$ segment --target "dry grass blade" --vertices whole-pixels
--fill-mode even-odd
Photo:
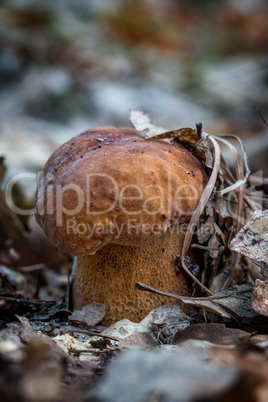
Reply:
[[[232,138],[238,141],[242,154],[246,173],[243,179],[238,179],[237,182],[218,192],[222,195],[223,195],[231,191],[233,191],[246,183],[248,178],[250,174],[250,170],[248,166],[247,157],[243,144],[240,138],[235,135],[230,134],[226,134],[226,135],[215,137],[216,140],[222,140],[222,138],[220,137],[230,138]],[[230,144],[229,147],[233,145],[228,142]]]

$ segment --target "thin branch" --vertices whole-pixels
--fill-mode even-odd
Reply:
[[[259,113],[261,118],[265,124],[267,127],[268,125],[268,123],[264,117],[263,113],[262,112],[260,107],[257,107],[257,109]]]
[[[202,301],[210,301],[222,299],[232,297],[239,298],[235,294],[231,293],[212,295],[205,297],[194,297],[180,296],[164,292],[156,289],[147,285],[143,284],[139,282],[136,282],[135,285],[136,289],[143,291],[147,291],[161,295],[169,297],[174,298],[183,302],[186,301],[191,301],[195,302]],[[245,289],[241,291],[240,290],[239,294],[247,293],[250,291],[247,289]]]
[[[101,337],[105,339],[111,340],[119,342],[120,340],[117,338],[111,336],[105,335],[104,334],[92,331],[79,329],[74,327],[70,328],[65,328],[64,331],[67,332],[74,332],[84,334],[91,336]]]

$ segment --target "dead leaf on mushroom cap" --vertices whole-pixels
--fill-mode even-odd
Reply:
[[[152,123],[150,118],[148,114],[146,114],[142,111],[136,110],[131,110],[130,113],[130,120],[133,125],[137,131],[144,131],[144,137],[147,138],[163,133],[167,131],[165,128],[156,126]]]
[[[143,131],[144,138],[153,139],[158,139],[156,140],[167,139],[180,140],[184,143],[193,146],[195,149],[198,141],[199,141],[199,137],[197,131],[197,130],[188,127],[172,130],[168,130],[162,127],[156,126],[152,123],[150,117],[142,111],[137,111],[131,110],[130,116],[130,120],[133,125],[137,131]]]
[[[260,211],[262,210],[258,210],[253,213],[251,221],[246,224],[239,232],[231,242],[231,249],[252,259],[255,263],[261,267],[261,272],[264,276],[268,277],[268,210]]]

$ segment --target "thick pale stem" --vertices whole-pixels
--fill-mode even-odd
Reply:
[[[107,313],[104,321],[106,325],[126,317],[132,321],[137,322],[144,318],[153,308],[169,301],[167,297],[135,289],[135,283],[140,282],[166,292],[181,295],[186,293],[186,278],[183,272],[176,267],[176,255],[181,253],[186,223],[182,225],[178,224],[168,229],[166,233],[152,242],[139,247],[110,244],[102,248],[93,255],[78,257],[74,267],[72,284],[73,304],[74,309],[80,309],[86,304],[94,301],[105,304],[107,309]]]

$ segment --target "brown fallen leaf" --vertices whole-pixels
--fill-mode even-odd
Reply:
[[[157,346],[158,344],[156,340],[152,338],[152,336],[148,333],[135,333],[129,336],[128,336],[120,341],[118,345],[119,348],[134,349],[138,349],[151,348]]]
[[[83,306],[84,307],[80,310],[76,310],[68,317],[69,321],[73,321],[83,323],[89,326],[94,326],[100,322],[102,321],[102,320],[105,316],[106,312],[106,308],[104,304],[98,303],[92,302],[94,303],[89,303]]]
[[[212,237],[210,238],[208,242],[208,246],[209,254],[211,258],[216,259],[218,254],[218,252],[222,243],[217,233],[214,233]]]
[[[174,338],[173,344],[178,344],[187,340],[192,339],[204,340],[209,342],[213,344],[222,345],[234,345],[239,343],[242,341],[246,341],[250,338],[251,334],[245,331],[239,329],[233,328],[227,328],[224,324],[210,323],[204,323],[200,324],[194,324],[183,330],[178,332],[177,333]]]
[[[232,241],[230,245],[232,250],[244,255],[252,259],[255,263],[261,267],[261,273],[266,277],[268,277],[268,210],[260,211],[262,210],[258,210],[253,213],[250,223],[249,221],[239,232]]]
[[[213,169],[214,165],[214,161],[212,144],[211,143],[208,137],[204,137],[200,139],[198,143],[198,148],[205,153],[205,163],[207,167]]]
[[[120,320],[103,331],[102,335],[115,337],[121,340],[128,338],[128,348],[131,342],[135,345],[140,342],[143,343],[146,338],[148,343],[148,335],[156,342],[171,343],[174,335],[179,329],[182,329],[189,325],[190,318],[185,314],[177,302],[171,302],[159,306],[151,311],[143,320],[138,323],[134,323],[126,319]]]
[[[258,313],[264,315],[264,316],[268,316],[268,281],[262,281],[258,279],[255,282],[254,290],[253,291],[251,301],[253,309]]]
[[[202,244],[208,241],[214,233],[215,231],[213,224],[215,220],[216,219],[212,216],[209,216],[206,220],[199,228],[197,232],[197,238],[199,243]]]

